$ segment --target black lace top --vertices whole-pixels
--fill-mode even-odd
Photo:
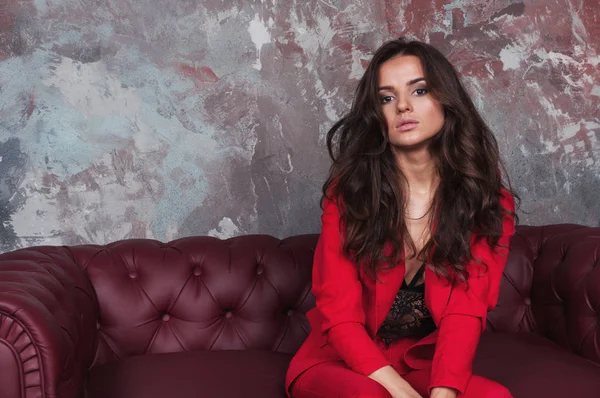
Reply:
[[[424,263],[417,272],[409,284],[404,281],[396,296],[388,314],[382,325],[378,331],[377,335],[387,347],[394,341],[404,337],[408,337],[420,339],[433,332],[436,328],[428,308],[426,307],[424,294],[425,290],[425,284],[423,280],[423,276],[425,269]]]

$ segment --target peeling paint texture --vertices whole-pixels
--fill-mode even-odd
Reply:
[[[40,244],[104,243],[125,238],[155,238],[163,241],[190,235],[230,236],[264,232],[281,237],[320,231],[319,191],[330,163],[323,143],[327,129],[349,109],[353,91],[373,52],[384,41],[404,34],[434,44],[456,65],[481,112],[496,133],[514,188],[522,196],[521,222],[529,224],[571,223],[600,224],[600,3],[594,0],[518,1],[507,0],[445,1],[294,0],[233,1],[135,0],[66,1],[10,0],[0,2],[0,250]]]

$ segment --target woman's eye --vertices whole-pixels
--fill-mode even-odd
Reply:
[[[391,96],[382,96],[381,99],[381,103],[384,104],[389,102],[392,101],[393,97]]]
[[[419,88],[414,91],[414,93],[415,93],[420,96],[423,95],[425,95],[427,93],[427,89],[425,88]]]

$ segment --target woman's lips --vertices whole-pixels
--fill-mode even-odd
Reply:
[[[410,121],[412,122],[406,122],[401,124],[396,128],[400,131],[408,131],[414,129],[418,124],[418,122],[414,121]]]

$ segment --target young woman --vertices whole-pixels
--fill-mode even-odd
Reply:
[[[296,398],[321,397],[383,397],[404,398],[430,397],[511,398],[508,390],[498,383],[472,374],[472,362],[480,335],[486,324],[486,314],[496,303],[510,238],[514,231],[514,195],[502,181],[498,145],[492,133],[476,110],[452,65],[438,50],[424,43],[399,39],[385,44],[377,50],[358,86],[351,111],[331,128],[326,141],[333,163],[324,187],[322,231],[314,258],[313,285],[316,307],[306,314],[313,330],[292,360],[286,378],[287,393]]]

